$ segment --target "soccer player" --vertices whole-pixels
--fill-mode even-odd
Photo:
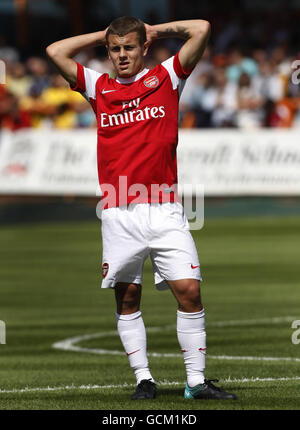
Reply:
[[[120,17],[112,22],[107,29],[62,40],[48,46],[46,52],[73,90],[80,92],[91,104],[97,119],[98,147],[98,171],[100,185],[103,193],[102,230],[103,245],[102,288],[114,288],[117,308],[117,328],[123,345],[137,380],[137,388],[131,399],[150,399],[156,397],[156,385],[149,368],[146,347],[146,333],[140,309],[143,264],[149,255],[152,261],[155,283],[160,288],[169,287],[178,302],[177,319],[177,333],[186,368],[187,381],[184,393],[184,398],[236,399],[235,395],[222,390],[205,378],[206,338],[204,314],[200,292],[200,266],[196,249],[183,208],[176,194],[177,176],[176,152],[178,137],[178,101],[186,80],[202,56],[210,34],[210,24],[204,20],[185,20],[150,26],[133,17]],[[85,67],[71,59],[82,50],[105,44],[116,74],[114,79]],[[150,70],[144,67],[144,59],[152,40],[164,37],[178,37],[186,40],[178,53]]]

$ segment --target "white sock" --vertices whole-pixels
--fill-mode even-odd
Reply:
[[[142,379],[150,379],[154,382],[151,374],[149,368],[147,356],[146,332],[140,309],[138,312],[128,315],[124,315],[116,313],[117,323],[117,327],[120,338],[129,360],[130,365],[134,372],[137,380],[138,385]]]
[[[179,343],[183,353],[184,361],[186,368],[188,386],[192,387],[204,383],[204,372],[206,361],[206,346],[205,317],[204,308],[200,312],[188,313],[177,311],[177,334]]]

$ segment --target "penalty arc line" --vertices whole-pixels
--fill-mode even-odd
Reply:
[[[116,329],[111,331],[77,336],[60,341],[53,344],[52,347],[60,350],[94,354],[105,355],[117,355],[124,356],[124,351],[93,348],[87,348],[75,345],[76,343],[92,339],[108,337],[114,336],[118,336],[118,332]],[[287,317],[268,318],[249,320],[233,320],[216,322],[210,325],[217,327],[237,325],[248,325],[252,324],[254,325],[264,323],[277,324],[283,322],[289,322],[294,320],[295,318],[291,316],[285,316]],[[207,359],[226,360],[235,360],[258,361],[277,361],[300,362],[300,357],[274,357],[252,356],[240,356],[218,355],[207,355]],[[148,352],[148,357],[177,358],[181,358],[183,354],[173,353],[168,353]],[[174,329],[175,325],[167,325],[163,327],[151,327],[147,329],[147,332],[159,332],[170,329]]]

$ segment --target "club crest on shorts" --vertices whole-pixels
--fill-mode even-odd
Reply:
[[[151,76],[144,80],[144,82],[143,82],[146,87],[151,88],[155,88],[159,85],[159,81],[157,77],[155,76]]]
[[[105,278],[108,272],[109,268],[109,264],[107,263],[103,263],[102,268],[102,274],[103,278]]]

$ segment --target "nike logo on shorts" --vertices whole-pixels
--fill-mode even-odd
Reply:
[[[191,264],[191,268],[194,269],[198,268],[199,266],[200,268],[200,265],[194,266]]]
[[[107,90],[103,89],[102,92],[102,94],[111,93],[109,92],[114,92],[117,90]]]

